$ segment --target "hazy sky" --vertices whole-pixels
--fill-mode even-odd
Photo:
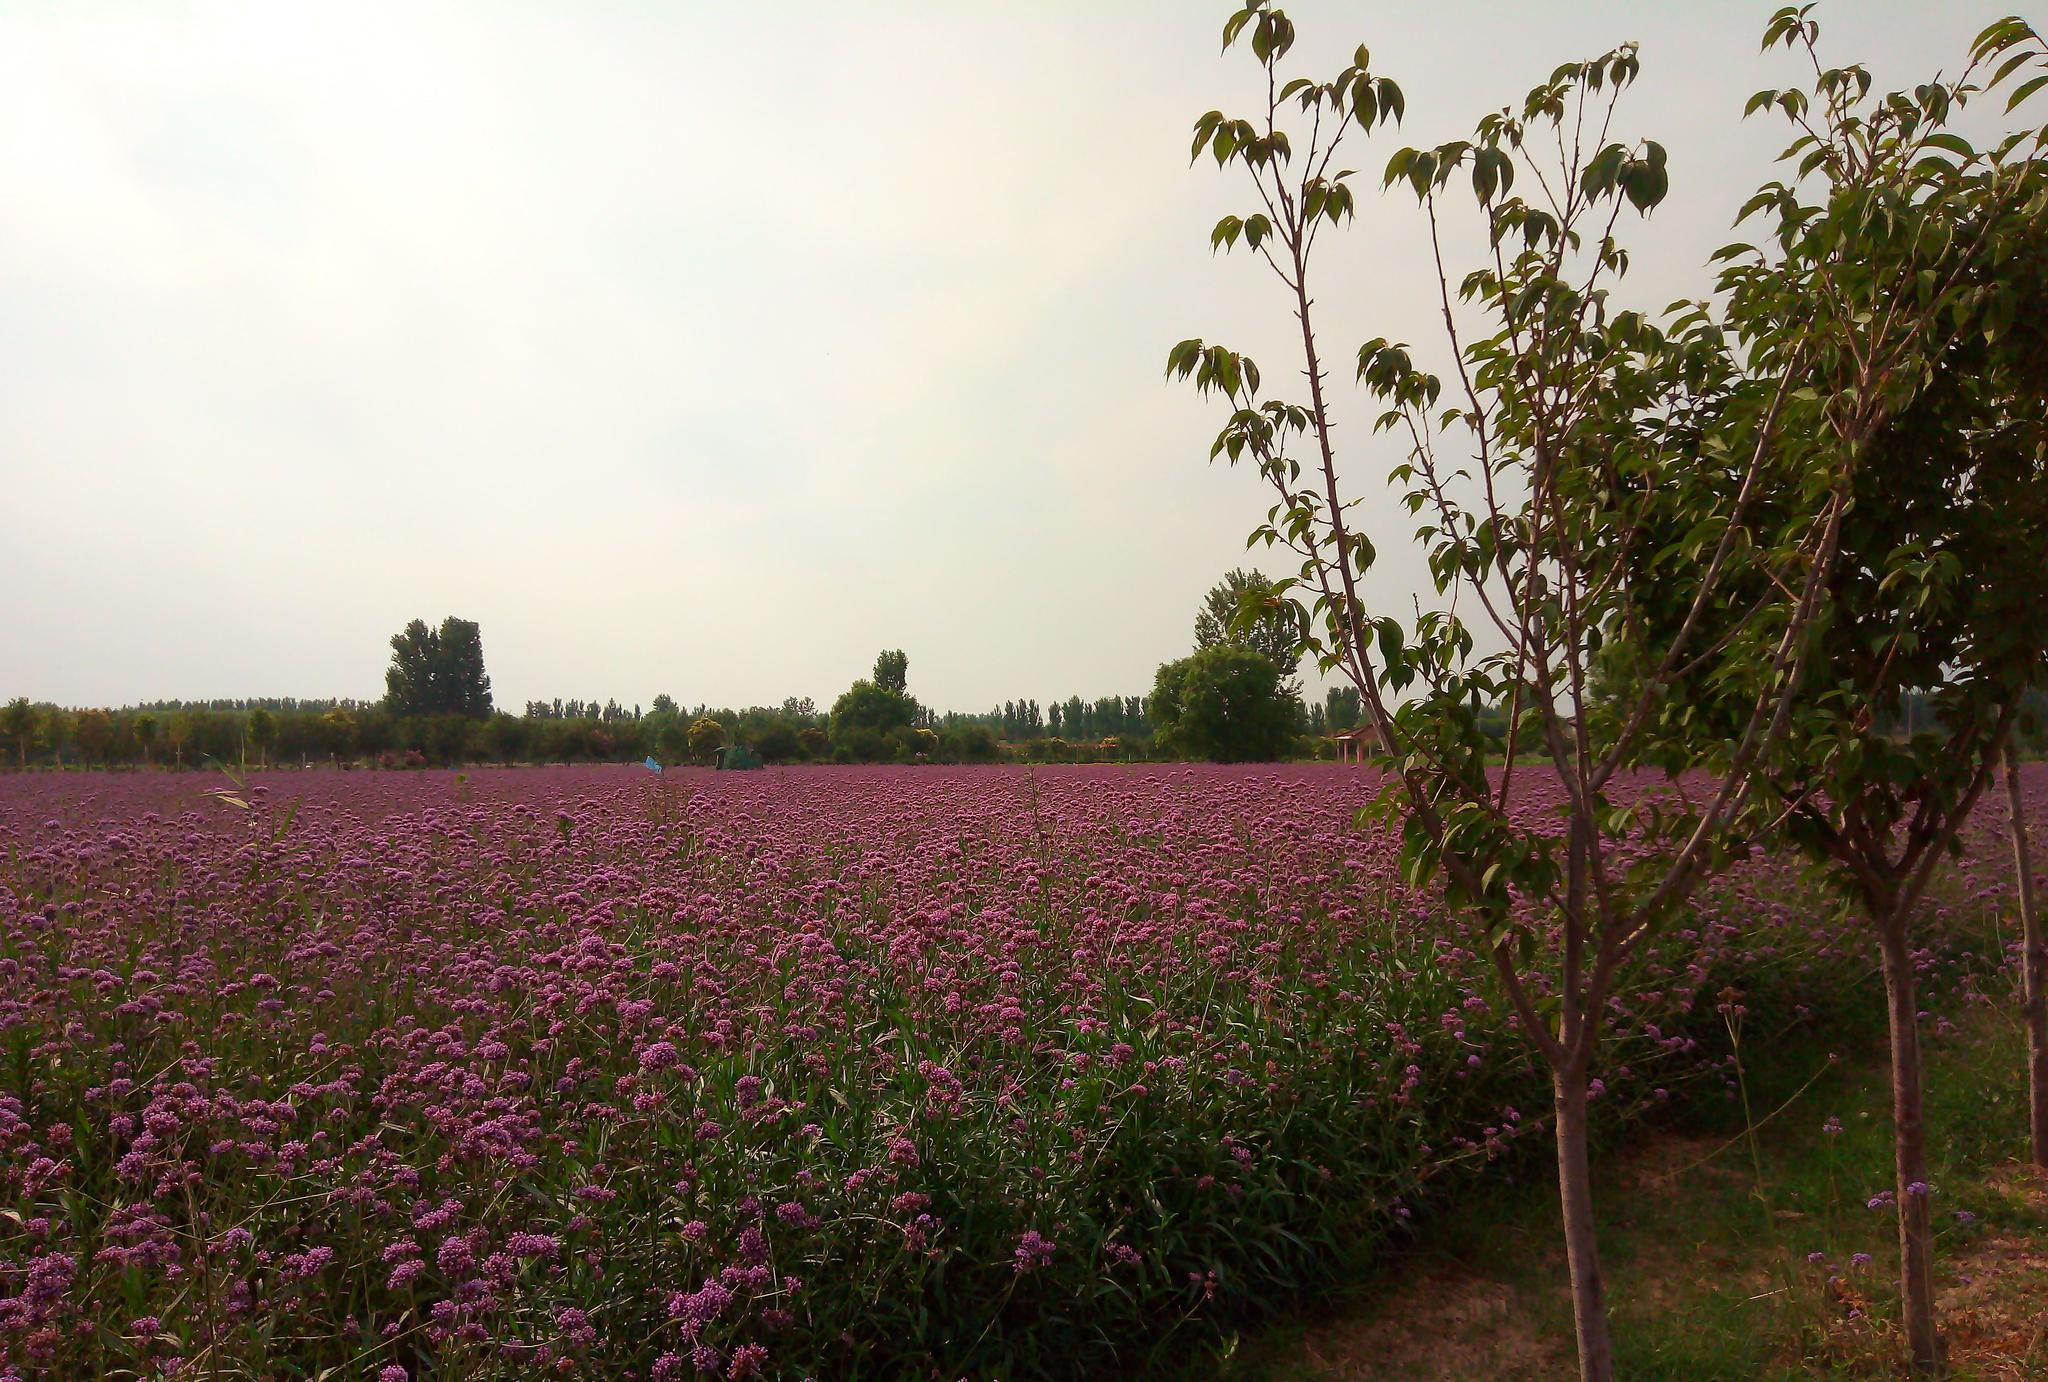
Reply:
[[[379,694],[389,635],[411,617],[478,619],[501,706],[544,695],[741,704],[809,694],[825,704],[889,645],[908,650],[912,691],[941,708],[1147,690],[1157,663],[1187,650],[1195,606],[1266,509],[1256,478],[1205,464],[1219,414],[1161,374],[1168,346],[1196,334],[1255,352],[1272,384],[1292,377],[1286,306],[1253,259],[1209,256],[1207,228],[1250,196],[1237,177],[1186,163],[1190,123],[1212,105],[1247,114],[1259,93],[1248,53],[1217,53],[1227,3],[602,3],[66,4],[0,7],[0,693],[82,704],[178,696]],[[1354,490],[1379,496],[1390,464],[1342,364],[1369,335],[1435,340],[1414,202],[1376,191],[1393,149],[1455,136],[1566,61],[1639,39],[1645,68],[1620,125],[1670,147],[1673,193],[1651,224],[1631,230],[1639,306],[1703,290],[1702,264],[1786,137],[1778,124],[1738,119],[1751,90],[1798,80],[1789,56],[1755,51],[1773,1],[1398,3],[1293,3],[1301,70],[1328,76],[1360,41],[1408,94],[1408,124],[1358,147],[1363,214],[1323,254],[1318,309],[1346,419],[1344,469]],[[1979,26],[2014,3],[1837,0],[1821,10],[1831,51],[1897,86],[1958,62]],[[1378,599],[1406,605],[1417,578],[1404,515],[1377,505]]]

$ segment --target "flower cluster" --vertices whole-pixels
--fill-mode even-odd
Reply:
[[[186,775],[20,774],[0,785],[0,1379],[284,1373],[413,1381],[483,1376],[779,1377],[877,1375],[1103,1375],[1166,1323],[1201,1329],[1310,1286],[1376,1236],[1401,1233],[1419,1199],[1541,1143],[1547,1087],[1497,1000],[1484,932],[1400,880],[1394,840],[1353,825],[1374,785],[1353,769],[1328,767],[808,770],[746,775],[552,768],[453,774],[278,773],[229,812]],[[1854,990],[1866,953],[1853,925],[1812,904],[1798,868],[1762,859],[1719,885],[1653,946],[1613,1006],[1598,1109],[1619,1120],[1665,1099],[1732,1088],[1719,995],[1742,988],[1749,1026],[1786,1030]],[[1968,867],[1937,909],[1965,916],[2001,902],[1997,872]],[[1922,963],[1955,964],[1936,916]],[[1519,808],[1541,819],[1556,806],[1534,787]]]

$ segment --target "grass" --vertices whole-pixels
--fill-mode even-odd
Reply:
[[[1889,1205],[1867,1206],[1892,1185],[1887,1075],[1882,1042],[1865,1032],[1834,1062],[1803,1042],[1783,1052],[1745,1050],[1751,1124],[1738,1097],[1606,1152],[1595,1165],[1619,1375],[1635,1379],[1867,1378],[1898,1375],[1901,1349],[1894,1323],[1894,1221]],[[1521,1178],[1465,1200],[1420,1231],[1417,1245],[1370,1275],[1338,1288],[1323,1311],[1248,1340],[1207,1373],[1240,1382],[1296,1382],[1332,1378],[1551,1378],[1572,1373],[1574,1353],[1554,1192],[1533,1163]],[[2018,1165],[2026,1129],[2021,1033],[2008,1007],[1973,1011],[1957,1025],[1931,1022],[1927,1035],[1929,1123],[1944,1330],[1958,1378],[2048,1378],[2048,1180]]]

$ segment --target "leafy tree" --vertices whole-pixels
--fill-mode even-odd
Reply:
[[[803,756],[799,727],[794,721],[780,714],[764,716],[748,728],[744,737],[749,747],[767,762],[791,762]]]
[[[135,715],[130,723],[136,741],[141,750],[145,766],[150,763],[160,724],[158,717],[152,712],[144,711]]]
[[[671,700],[666,706],[661,703],[668,698],[656,697],[656,708],[649,713],[642,726],[642,742],[665,762],[679,761],[688,755],[688,723],[680,709]]]
[[[277,718],[269,710],[259,707],[248,714],[246,725],[248,738],[258,749],[259,765],[265,764],[268,749],[275,743],[278,732]]]
[[[827,732],[815,725],[808,725],[798,731],[798,740],[804,757],[812,760],[823,758],[830,749],[830,741]]]
[[[835,703],[830,714],[830,736],[835,745],[854,747],[857,735],[865,756],[871,758],[883,755],[876,742],[899,730],[910,729],[916,717],[916,703],[903,692],[863,679],[854,683]]]
[[[1865,233],[1861,301],[1941,308],[1909,381],[1873,390],[1856,362],[1820,355],[1807,368],[1806,389],[1834,403],[1837,434],[1859,443],[1840,524],[1846,559],[1827,573],[1825,622],[1787,753],[1766,780],[1790,837],[1823,865],[1835,888],[1871,922],[1882,960],[1890,1028],[1902,1311],[1916,1370],[1940,1370],[1925,1138],[1913,917],[1939,865],[1958,848],[1962,829],[1995,775],[2027,689],[2039,680],[2048,639],[2048,399],[2048,176],[2039,133],[1979,150],[1930,111],[1916,127],[1891,106],[1846,91],[1834,97],[1843,114],[1811,134],[1813,155],[1847,166],[1896,163],[1924,191],[1883,197],[1884,230]],[[1742,326],[1831,307],[1774,260],[1744,251],[1723,276],[1732,316]],[[2048,46],[2025,24],[2012,20],[1984,31],[1956,83],[1928,88],[1960,108],[1992,67],[2002,76],[2048,66]],[[1899,717],[1917,702],[1928,712],[1914,732],[1897,739],[1867,732],[1875,720]],[[1813,58],[1817,27],[1788,16],[1777,37]],[[1871,419],[1870,392],[1890,405]]]
[[[475,622],[448,616],[437,630],[430,630],[422,620],[413,620],[391,640],[392,662],[386,674],[386,704],[397,715],[458,715],[480,718],[490,715],[492,707],[490,678],[485,670],[479,627]]]
[[[105,709],[92,708],[80,711],[73,721],[72,732],[82,757],[90,764],[103,764],[107,761],[115,730],[112,718]]]
[[[1284,758],[1293,738],[1294,699],[1283,690],[1279,671],[1270,658],[1250,648],[1226,643],[1203,649],[1184,659],[1159,667],[1149,708],[1162,746],[1181,756],[1219,762],[1258,761]]]
[[[430,713],[438,707],[433,682],[437,658],[437,642],[434,634],[423,620],[415,619],[391,639],[392,663],[386,674],[387,702],[395,714],[419,714]]]
[[[2048,637],[2036,613],[2048,599],[2048,396],[2048,180],[2037,135],[1981,151],[1945,127],[1945,111],[1977,94],[1976,77],[1996,64],[2002,76],[2048,64],[2048,50],[2023,23],[1987,29],[1958,81],[1916,91],[1916,106],[1869,100],[1854,68],[1816,92],[1831,114],[1809,123],[1802,93],[1761,92],[1755,105],[1788,110],[1807,156],[1833,168],[1888,167],[1896,185],[1871,191],[1836,176],[1825,222],[1782,189],[1766,189],[1757,207],[1778,212],[1786,253],[1730,247],[1722,282],[1730,322],[1748,339],[1773,340],[1782,321],[1825,321],[1841,302],[1885,304],[1893,320],[1938,305],[1941,314],[1901,351],[1911,378],[1871,380],[1867,361],[1819,350],[1802,362],[1804,395],[1829,401],[1818,428],[1843,446],[1840,559],[1825,574],[1822,620],[1782,755],[1759,780],[1790,838],[1822,865],[1834,888],[1871,923],[1882,961],[1890,1029],[1902,1312],[1916,1370],[1942,1368],[1932,1271],[1933,1247],[1927,1182],[1913,915],[1995,773],[2027,689],[2038,677]],[[1695,611],[1645,600],[1640,623],[1611,645],[1608,699],[1630,695],[1690,623],[1718,643],[1770,589],[1767,572],[1736,580],[1724,605]],[[1766,669],[1740,662],[1673,683],[1697,724],[1726,736]],[[1858,219],[1859,260],[1818,280],[1810,272],[1812,235]],[[1800,50],[1819,69],[1816,25],[1789,12],[1773,23],[1772,40]],[[1754,503],[1777,522],[1801,520],[1801,499],[1765,490]]]
[[[907,693],[907,656],[901,649],[884,651],[878,655],[874,668],[873,679],[875,685],[885,690],[901,695]]]
[[[433,684],[436,712],[478,718],[488,716],[492,709],[491,684],[485,666],[478,623],[449,616],[445,618],[436,635],[436,655]]]
[[[651,706],[651,713],[673,715],[679,713],[678,707],[674,699],[666,693],[658,693],[653,699]]]
[[[1332,732],[1348,731],[1358,726],[1362,716],[1360,691],[1354,685],[1333,685],[1326,690],[1325,700],[1327,723]]]
[[[1272,580],[1260,573],[1233,568],[1207,594],[1195,620],[1196,648],[1207,648],[1226,643],[1249,648],[1273,660],[1290,695],[1299,693],[1294,678],[1300,659],[1297,622],[1292,605],[1283,598]]]
[[[936,760],[940,750],[940,738],[937,732],[929,728],[922,727],[912,730],[913,741],[916,755],[926,760]]]
[[[518,760],[529,742],[529,723],[521,718],[499,711],[480,724],[477,742],[479,747],[491,757],[501,762],[510,763]]]
[[[0,732],[15,745],[18,767],[26,768],[29,752],[35,740],[39,715],[33,703],[27,697],[19,697],[9,701],[4,708],[0,708]]]
[[[689,727],[686,741],[690,756],[696,762],[709,762],[728,741],[726,727],[717,720],[706,717],[697,719]]]
[[[75,739],[75,717],[61,707],[49,705],[43,708],[38,719],[38,727],[42,741],[47,745],[53,762],[62,765],[65,745]]]
[[[1267,397],[1253,360],[1197,339],[1174,346],[1167,367],[1232,409],[1211,454],[1254,465],[1277,499],[1252,538],[1300,555],[1299,574],[1275,585],[1293,607],[1300,647],[1359,690],[1363,716],[1391,753],[1386,808],[1405,816],[1403,863],[1414,881],[1442,877],[1448,901],[1483,918],[1503,995],[1552,1077],[1562,1215],[1583,1378],[1612,1377],[1609,1325],[1593,1227],[1587,1129],[1589,1074],[1619,980],[1645,941],[1772,819],[1760,780],[1782,757],[1811,667],[1863,452],[1932,374],[1953,322],[1980,320],[1972,286],[1948,271],[1975,233],[1941,217],[1951,198],[1987,170],[1946,121],[1975,86],[1936,82],[1866,103],[1867,75],[1816,63],[1815,92],[1765,93],[1751,109],[1779,108],[1799,126],[1793,179],[1766,187],[1744,212],[1774,218],[1750,307],[1682,304],[1656,319],[1614,301],[1629,260],[1615,233],[1626,212],[1650,212],[1669,191],[1662,147],[1609,139],[1614,103],[1640,71],[1633,46],[1558,68],[1519,105],[1484,116],[1470,138],[1395,153],[1385,177],[1414,191],[1436,247],[1452,179],[1469,180],[1491,248],[1470,274],[1438,267],[1439,303],[1455,374],[1448,382],[1416,368],[1406,348],[1378,338],[1359,349],[1359,375],[1409,452],[1394,474],[1421,526],[1443,607],[1404,622],[1367,614],[1359,585],[1376,558],[1345,504],[1309,266],[1314,238],[1350,218],[1354,194],[1334,158],[1345,137],[1400,116],[1400,90],[1370,73],[1365,48],[1330,81],[1279,77],[1295,31],[1279,10],[1251,0],[1225,26],[1226,48],[1248,33],[1267,101],[1251,120],[1210,112],[1196,122],[1194,152],[1240,168],[1258,191],[1257,209],[1218,222],[1211,244],[1254,251],[1284,286],[1301,344],[1306,401]],[[1670,632],[1636,651],[1629,693],[1609,703],[1588,694],[1594,661],[1607,637],[1638,638],[1652,625]],[[1558,822],[1520,819],[1509,804],[1517,767],[1549,776],[1567,804]],[[1714,786],[1696,795],[1615,792],[1638,769],[1702,770]],[[1689,687],[1743,680],[1714,734],[1703,734]],[[1506,766],[1490,775],[1481,707],[1506,706]],[[1908,1283],[1910,1335],[1920,1367],[1939,1363]],[[1774,17],[1765,45],[1811,32],[1801,11]]]
[[[335,706],[320,716],[320,744],[329,755],[337,757],[351,755],[355,747],[358,725],[356,717],[346,708]]]
[[[961,762],[973,763],[992,762],[1000,758],[1000,748],[994,732],[986,725],[969,722],[951,726],[944,732],[942,748],[946,755]]]
[[[193,711],[181,710],[170,716],[165,726],[164,735],[166,743],[174,752],[174,765],[181,768],[184,749],[193,737],[196,725]]]

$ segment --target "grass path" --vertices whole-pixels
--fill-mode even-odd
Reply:
[[[1867,1378],[1898,1375],[1901,1347],[1893,1325],[1894,1220],[1888,1203],[1868,1204],[1892,1185],[1883,1049],[1827,1064],[1819,1053],[1751,1082],[1751,1106],[1760,1125],[1750,1137],[1739,1107],[1643,1138],[1596,1161],[1602,1244],[1614,1314],[1617,1372],[1627,1379]],[[1315,1318],[1271,1330],[1227,1358],[1219,1374],[1236,1382],[1309,1382],[1313,1379],[1556,1379],[1575,1372],[1554,1189],[1528,1177],[1477,1196],[1429,1226],[1422,1245],[1336,1293]],[[2010,1011],[2002,1008],[1929,1030],[1929,1118],[1944,1327],[1958,1378],[2048,1378],[2048,1181],[2017,1163],[2026,1131],[2021,1038]]]

